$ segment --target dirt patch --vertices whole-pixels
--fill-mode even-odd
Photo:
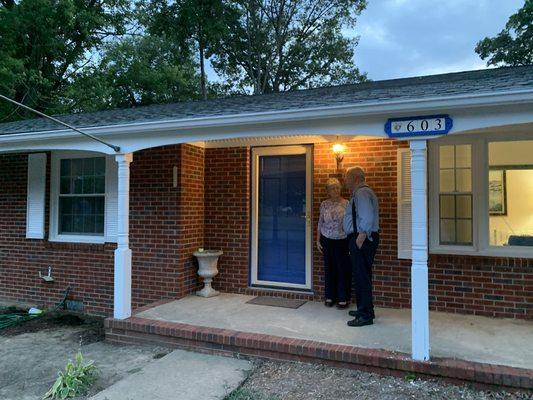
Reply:
[[[482,391],[466,386],[457,386],[435,381],[418,380],[413,376],[407,376],[403,379],[389,376],[385,376],[357,371],[303,363],[266,361],[268,362],[258,362],[255,369],[243,386],[229,396],[227,400],[307,400],[311,399],[324,400],[328,399],[345,400],[410,400],[414,399],[449,400],[520,400],[533,399],[531,392]]]
[[[34,317],[34,318],[0,330],[0,336],[14,336],[26,333],[38,332],[47,329],[52,329],[64,327],[78,327],[82,328],[80,335],[80,344],[84,345],[100,341],[104,339],[104,335],[103,318],[79,315],[58,311],[53,312],[47,312],[43,315]],[[13,308],[0,310],[0,314],[12,314],[27,315],[26,311]]]

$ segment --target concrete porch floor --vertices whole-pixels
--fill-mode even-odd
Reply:
[[[223,294],[209,299],[194,296],[190,296],[139,312],[136,317],[208,327],[302,339],[306,339],[329,343],[410,353],[411,330],[409,309],[377,309],[374,325],[361,328],[351,328],[345,325],[348,318],[347,311],[325,308],[322,303],[308,302],[299,308],[295,309],[246,304],[253,296]],[[533,322],[529,321],[505,319],[495,319],[484,317],[431,312],[430,316],[431,356],[454,358],[471,361],[522,368],[533,369]]]

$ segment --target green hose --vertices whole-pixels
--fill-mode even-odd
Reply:
[[[22,323],[41,316],[45,314],[43,311],[42,313],[38,314],[18,313],[14,313],[0,314],[0,329],[4,329],[13,326],[15,326]],[[57,311],[60,307],[64,306],[66,300],[70,291],[70,287],[67,287],[64,294],[63,299],[54,307],[52,311]]]

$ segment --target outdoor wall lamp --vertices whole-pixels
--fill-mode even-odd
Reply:
[[[333,153],[334,153],[337,165],[337,169],[340,169],[344,158],[344,155],[346,148],[343,144],[339,143],[335,143],[332,148]]]

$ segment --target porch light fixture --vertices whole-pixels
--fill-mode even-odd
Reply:
[[[344,155],[346,148],[343,144],[339,143],[335,143],[332,148],[333,153],[334,153],[337,165],[337,169],[340,169],[344,158]]]

